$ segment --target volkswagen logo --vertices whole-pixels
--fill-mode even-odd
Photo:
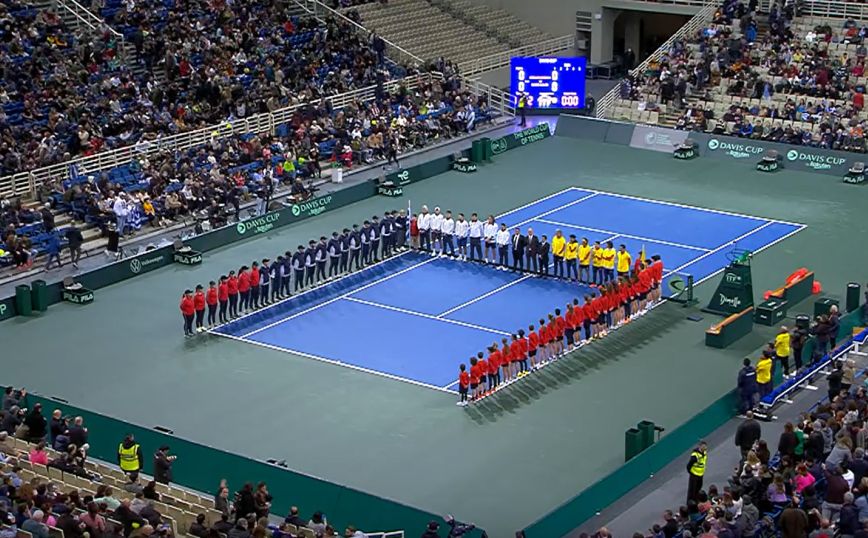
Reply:
[[[140,260],[138,259],[134,259],[130,261],[129,267],[131,272],[135,274],[138,274],[142,269],[142,264]]]
[[[715,150],[719,148],[720,142],[716,139],[710,139],[708,142],[708,148],[712,150]]]

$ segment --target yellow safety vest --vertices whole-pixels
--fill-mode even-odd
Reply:
[[[124,447],[123,442],[119,446],[118,452],[120,461],[120,466],[123,471],[130,472],[139,470],[140,468],[138,456],[138,452],[140,447],[138,443],[128,448]]]
[[[696,476],[702,477],[705,471],[707,458],[707,453],[701,453],[697,451],[693,451],[691,456],[696,458],[696,462],[692,465],[689,471],[691,475],[692,474]]]

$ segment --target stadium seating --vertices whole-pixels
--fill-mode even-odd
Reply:
[[[457,63],[465,62],[520,46],[547,40],[550,36],[503,10],[481,5],[470,0],[439,0],[431,2],[424,0],[391,0],[387,3],[368,3],[345,9],[358,11],[367,27],[407,50],[427,60],[443,57]]]
[[[800,17],[785,9],[766,13],[746,14],[742,3],[728,1],[709,23],[685,39],[676,40],[640,72],[634,72],[632,79],[621,84],[620,97],[609,111],[609,116],[616,119],[802,145],[865,152],[864,128],[868,117],[863,105],[867,80],[863,73],[866,50],[862,42],[868,30],[851,20]]]

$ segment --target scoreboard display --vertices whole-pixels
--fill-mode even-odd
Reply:
[[[585,98],[586,57],[513,57],[510,62],[511,80],[511,93],[516,96],[527,93],[527,107],[539,109],[553,108],[572,109],[584,108]]]

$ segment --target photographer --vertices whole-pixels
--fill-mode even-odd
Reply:
[[[154,469],[153,474],[156,482],[164,484],[169,484],[172,480],[172,466],[177,457],[174,455],[169,455],[170,446],[162,445],[154,455]]]

